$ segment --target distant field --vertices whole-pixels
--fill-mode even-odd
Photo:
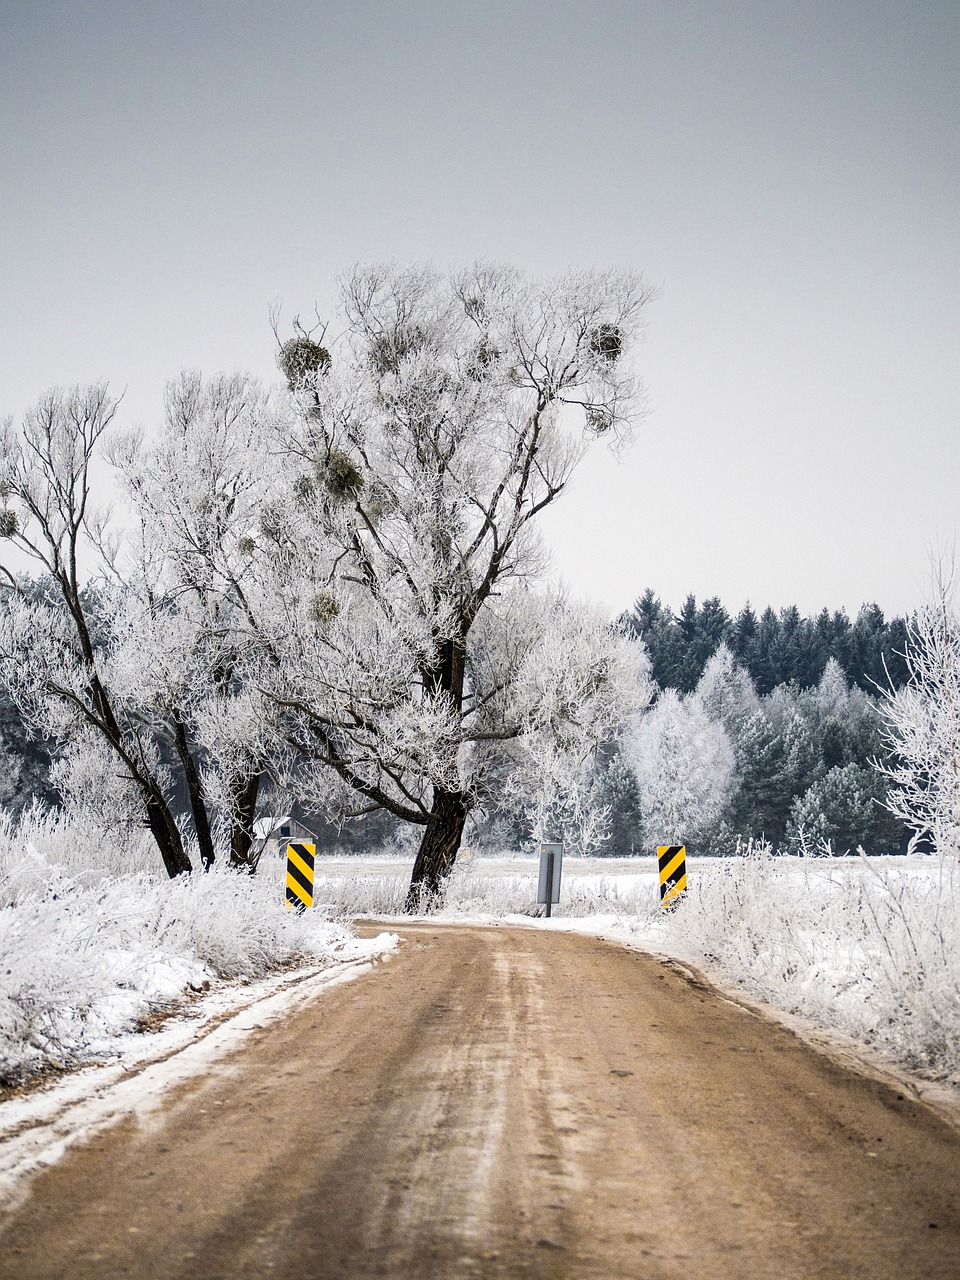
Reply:
[[[628,858],[583,858],[569,855],[564,859],[560,903],[554,910],[558,917],[612,915],[638,924],[660,914],[657,863],[651,855]],[[442,917],[537,915],[538,856],[515,854],[491,855],[463,855],[459,858],[447,888]],[[413,863],[413,856],[387,855],[351,856],[318,856],[316,863],[315,900],[340,916],[386,916],[401,913]],[[763,861],[764,892],[778,898],[785,892],[805,897],[806,887],[829,895],[878,872],[895,881],[928,877],[933,869],[931,858],[887,858],[864,861],[857,857],[841,858],[776,858]],[[692,858],[687,863],[689,888],[696,897],[710,885],[725,886],[731,874],[738,879],[742,871],[755,879],[748,865],[756,860],[740,858]],[[282,875],[283,861],[278,859],[271,874]]]

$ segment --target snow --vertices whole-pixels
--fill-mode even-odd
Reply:
[[[290,964],[329,965],[355,958],[358,944],[349,926],[317,911],[300,914],[286,911],[279,876],[249,877],[225,869],[171,880],[148,869],[135,840],[126,839],[130,870],[117,870],[119,852],[102,832],[96,842],[89,827],[64,817],[29,815],[20,826],[0,820],[0,1084],[17,1084],[40,1072],[74,1066],[114,1056],[119,1040],[149,1015],[221,982],[252,982]]]
[[[372,939],[345,939],[337,950],[337,963],[304,967],[242,986],[224,986],[154,1033],[117,1035],[111,1041],[111,1062],[73,1072],[51,1087],[0,1104],[0,1207],[11,1208],[23,1198],[30,1175],[56,1162],[71,1145],[102,1129],[131,1117],[141,1121],[159,1106],[165,1094],[189,1077],[208,1072],[212,1064],[240,1047],[251,1032],[293,1012],[332,987],[370,971],[374,961],[391,953],[400,942],[396,934],[384,933]]]

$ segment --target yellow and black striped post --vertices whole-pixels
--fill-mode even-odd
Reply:
[[[660,846],[658,851],[661,907],[665,909],[671,907],[685,891],[687,886],[685,864],[685,846]]]
[[[287,849],[286,892],[286,904],[288,908],[300,911],[313,906],[315,845],[311,843],[289,843]]]

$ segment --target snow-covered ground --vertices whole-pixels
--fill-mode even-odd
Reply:
[[[437,918],[521,924],[599,933],[691,962],[743,993],[847,1035],[928,1078],[960,1084],[960,869],[931,858],[746,858],[689,860],[687,898],[669,913],[660,911],[655,859],[565,859],[561,902],[550,922],[538,918],[536,857],[467,855],[461,858]],[[397,857],[319,857],[316,870],[316,909],[300,916],[283,907],[283,862],[271,858],[254,878],[218,871],[170,882],[157,871],[149,844],[104,836],[82,822],[33,817],[19,829],[0,823],[0,1078],[9,1085],[46,1069],[109,1060],[130,1052],[130,1033],[154,1011],[197,1000],[198,993],[264,980],[290,966],[321,968],[357,958],[352,918],[399,918],[409,879],[410,859]]]
[[[348,924],[335,922],[321,912],[300,915],[286,911],[277,876],[251,877],[220,870],[170,881],[157,870],[147,842],[107,837],[81,820],[69,822],[50,816],[28,818],[19,829],[0,820],[0,1084],[15,1085],[42,1071],[129,1056],[129,1034],[153,1014],[211,989],[253,982],[291,965],[326,967],[355,960],[378,950],[357,940]],[[385,939],[380,952],[396,943]]]

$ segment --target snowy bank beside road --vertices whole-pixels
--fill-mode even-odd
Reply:
[[[143,868],[149,864],[137,849],[109,840],[83,824],[50,815],[26,819],[20,826],[0,821],[0,1084],[15,1085],[40,1072],[113,1056],[122,1038],[152,1013],[219,980],[254,981],[290,963],[325,965],[357,958],[371,949],[354,938],[349,927],[309,913],[286,912],[277,877],[249,877],[222,869],[169,881],[164,875],[144,869],[120,871],[125,859]]]
[[[193,1005],[183,1016],[168,1020],[159,1031],[115,1037],[110,1043],[111,1062],[74,1071],[46,1089],[0,1102],[0,1209],[9,1209],[19,1202],[30,1176],[59,1160],[70,1146],[104,1128],[135,1116],[141,1120],[157,1108],[170,1089],[196,1075],[208,1075],[216,1062],[240,1047],[251,1032],[292,1013],[330,988],[368,972],[373,961],[397,949],[398,936],[383,933],[376,938],[347,940],[338,951],[336,963],[301,967],[244,985],[226,984]]]
[[[693,880],[686,901],[661,924],[662,948],[730,981],[747,993],[881,1051],[890,1059],[927,1078],[960,1085],[960,869],[954,861],[928,857],[869,859],[856,857],[792,859],[764,856],[724,860],[712,873]]]

